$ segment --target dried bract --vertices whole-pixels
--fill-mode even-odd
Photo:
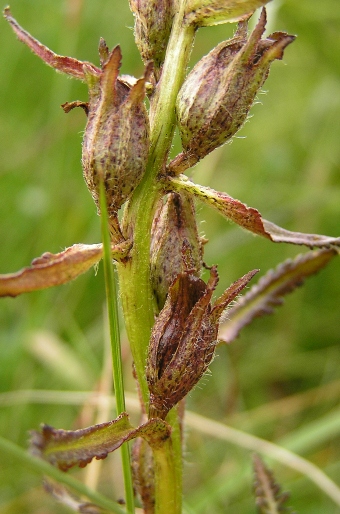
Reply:
[[[258,8],[266,4],[271,0],[187,0],[186,7],[185,21],[199,27],[219,24],[236,22],[246,18]]]
[[[149,78],[152,70],[151,62],[146,68],[144,76],[131,85],[131,81],[118,76],[121,60],[121,51],[119,45],[110,52],[103,38],[99,43],[100,68],[88,62],[58,55],[53,52],[34,38],[20,26],[12,16],[10,11],[7,7],[3,13],[19,39],[24,43],[47,64],[55,69],[87,83],[89,90],[89,102],[74,102],[62,104],[65,113],[76,107],[82,107],[88,116],[88,120],[84,136],[82,161],[85,181],[98,207],[99,205],[99,190],[101,180],[105,189],[112,237],[117,243],[121,238],[120,230],[117,218],[117,211],[133,192],[143,176],[148,155],[149,145],[149,123],[147,111],[144,104],[145,84]]]

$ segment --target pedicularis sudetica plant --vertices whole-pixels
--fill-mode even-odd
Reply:
[[[0,276],[0,294],[11,296],[67,282],[94,265],[104,256],[113,346],[118,417],[113,421],[76,431],[57,430],[46,425],[32,436],[32,452],[64,471],[76,465],[85,466],[94,458],[100,459],[135,438],[131,466],[125,451],[126,512],[134,512],[134,490],[146,513],[179,514],[182,510],[182,422],[185,397],[205,373],[212,360],[217,343],[234,341],[242,327],[256,317],[271,312],[284,296],[325,265],[338,253],[340,238],[291,232],[263,219],[259,212],[224,193],[193,183],[183,173],[219,146],[230,140],[243,124],[258,92],[266,79],[273,61],[282,59],[285,49],[296,38],[281,31],[265,36],[267,0],[130,0],[130,7],[135,17],[135,40],[145,65],[142,78],[119,75],[122,56],[120,46],[110,50],[102,38],[99,44],[100,66],[55,54],[19,26],[7,7],[4,14],[19,39],[52,68],[87,83],[89,100],[63,103],[65,112],[81,106],[87,117],[82,150],[82,162],[85,181],[102,217],[103,245],[75,245],[56,255],[48,253],[33,261],[32,265],[15,274]],[[228,310],[228,320],[219,326],[220,318],[228,306],[241,292],[258,270],[250,271],[236,281],[217,299],[212,299],[218,280],[217,268],[203,263],[204,239],[198,235],[194,199],[206,203],[243,228],[272,241],[304,245],[314,249],[282,264],[266,275]],[[125,410],[115,321],[112,258],[117,269],[123,314],[134,363],[134,371],[141,398],[141,425],[133,427]],[[196,31],[202,27],[229,22],[238,23],[234,37],[221,43],[198,62],[186,77],[186,70]],[[284,510],[283,502],[269,473],[257,458],[256,465],[258,507],[267,513],[270,500],[278,513]],[[176,125],[181,135],[182,152],[169,162],[169,153]],[[248,20],[257,7],[263,7],[254,30],[249,35]],[[203,267],[211,271],[207,284],[201,277]],[[114,511],[123,512],[118,504]]]

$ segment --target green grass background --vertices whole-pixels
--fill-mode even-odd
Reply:
[[[252,117],[231,144],[219,149],[194,168],[193,180],[223,191],[260,210],[264,217],[289,229],[340,236],[340,5],[338,0],[274,0],[269,10],[269,31],[284,30],[299,37],[287,50],[283,62],[274,62],[263,93],[251,111]],[[210,373],[188,398],[188,408],[274,442],[284,441],[299,454],[313,461],[340,485],[340,410],[339,406],[340,386],[340,263],[336,260],[289,297],[273,317],[262,318],[246,328],[231,346],[220,348]],[[0,197],[0,273],[15,272],[46,251],[56,253],[77,242],[92,243],[100,242],[100,222],[81,176],[81,141],[86,119],[81,109],[65,115],[59,105],[67,101],[88,99],[85,85],[54,72],[16,40],[5,20],[1,22],[0,73]],[[0,393],[28,390],[87,391],[98,389],[105,362],[105,293],[101,265],[97,273],[92,270],[68,285],[0,301]],[[11,9],[18,22],[55,52],[98,63],[97,45],[101,35],[111,47],[121,43],[123,55],[122,72],[139,76],[144,69],[133,40],[133,19],[126,0],[69,0],[50,2],[39,0],[12,0]],[[243,449],[208,437],[190,428],[186,436],[185,497],[194,514],[254,514],[250,453]],[[305,249],[275,244],[242,231],[209,210],[199,206],[200,228],[210,242],[206,247],[205,262],[219,265],[220,291],[249,269],[260,268],[262,274]],[[98,421],[96,410],[90,407],[9,399],[0,394],[0,434],[25,447],[29,430],[43,422],[66,429],[77,428]],[[70,512],[42,492],[40,477],[10,459],[0,456],[0,514],[59,513]],[[300,514],[334,514],[340,510],[309,480],[274,462],[270,462],[278,479],[291,493],[291,503]],[[199,30],[191,61],[191,65],[223,39],[230,37],[235,26],[222,26]],[[111,456],[105,462],[98,489],[113,498],[123,495],[117,456]],[[134,391],[128,347],[124,342],[127,390]],[[174,155],[181,149],[177,140],[173,149]],[[82,478],[86,472],[74,472]]]

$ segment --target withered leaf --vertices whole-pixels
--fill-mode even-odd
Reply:
[[[55,255],[49,252],[44,253],[41,257],[34,259],[31,266],[24,268],[18,272],[0,275],[0,296],[10,296],[14,297],[20,294],[67,283],[86,271],[101,260],[103,252],[102,244],[87,245],[83,244],[76,244]],[[131,242],[125,241],[122,243],[112,247],[112,257],[118,260],[126,256],[131,246]]]
[[[85,467],[94,458],[98,459],[103,459],[107,457],[108,453],[112,452],[118,448],[125,442],[138,437],[144,438],[152,447],[157,448],[170,436],[170,428],[168,424],[159,419],[150,420],[136,428],[131,425],[128,414],[122,413],[115,420],[108,422],[91,426],[87,428],[71,431],[56,429],[47,425],[43,425],[41,432],[36,431],[32,431],[31,436],[31,450],[33,454],[42,458],[48,461],[53,465],[64,471],[74,466]]]
[[[276,514],[292,512],[285,505],[289,497],[289,493],[282,493],[280,487],[276,482],[272,472],[266,467],[260,457],[255,454],[253,459],[254,471],[254,491],[259,514]]]
[[[290,293],[303,284],[304,280],[308,277],[316,273],[328,264],[328,263],[338,252],[334,249],[321,249],[298,255],[295,259],[289,259],[279,265],[275,270],[271,270],[259,280],[258,284],[254,285],[246,294],[239,299],[238,303],[228,310],[228,320],[221,324],[219,332],[219,339],[229,343],[237,337],[241,329],[250,323],[254,318],[273,313],[274,307],[283,304],[283,298],[286,294]]]
[[[233,198],[225,193],[216,191],[208,187],[195,184],[184,175],[178,177],[168,178],[164,181],[164,185],[167,190],[184,190],[190,192],[200,200],[216,209],[223,215],[243,228],[277,243],[281,242],[299,245],[304,245],[311,248],[320,247],[340,246],[340,237],[331,237],[322,235],[301,233],[287,230],[271,222],[264,219],[257,209],[248,206],[240,201]]]
[[[11,26],[20,41],[24,43],[39,57],[47,64],[57,70],[80,80],[85,80],[85,75],[83,70],[84,64],[91,67],[92,74],[100,75],[100,69],[90,63],[81,61],[74,58],[58,55],[42,44],[21,27],[13,17],[8,6],[4,10],[4,16]]]

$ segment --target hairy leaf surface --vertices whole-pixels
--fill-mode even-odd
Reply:
[[[128,413],[123,413],[112,421],[91,426],[86,428],[73,431],[68,431],[54,428],[48,425],[43,425],[41,432],[33,431],[31,441],[31,449],[32,453],[45,459],[55,466],[64,471],[76,465],[80,467],[85,467],[94,458],[99,460],[107,457],[108,453],[112,452],[118,448],[125,442],[138,437],[144,438],[152,447],[157,447],[170,436],[170,428],[167,423],[159,419],[152,419],[136,428],[130,424]]]

